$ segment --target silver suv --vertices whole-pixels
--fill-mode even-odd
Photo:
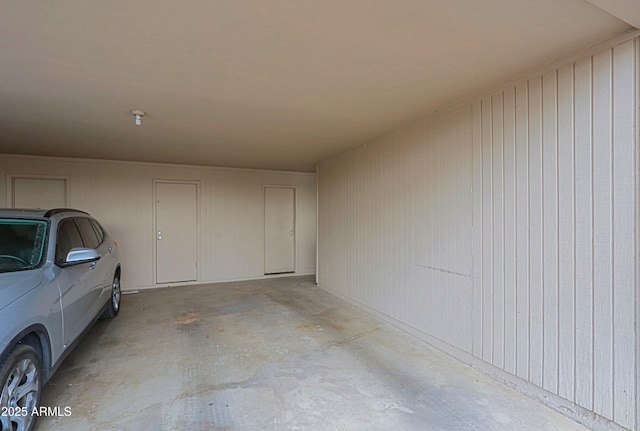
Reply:
[[[117,251],[117,243],[110,238],[102,226],[86,212],[69,209],[35,210],[0,209],[0,431],[11,430],[28,431],[33,429],[38,413],[41,389],[76,343],[98,318],[113,318],[118,314],[120,307],[120,262]]]

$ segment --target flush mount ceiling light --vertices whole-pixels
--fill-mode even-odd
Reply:
[[[137,109],[133,109],[131,112],[131,114],[135,116],[135,122],[136,126],[140,126],[142,117],[145,116],[146,113],[144,111]]]

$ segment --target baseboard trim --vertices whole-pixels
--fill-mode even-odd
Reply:
[[[183,287],[197,285],[226,283],[247,281],[279,278],[305,276],[315,276],[315,272],[301,272],[297,273],[291,273],[281,274],[265,275],[253,277],[224,279],[220,280],[194,281],[169,283],[163,283],[147,286],[133,286],[122,290],[123,293],[134,291],[150,290],[158,288],[175,287]]]

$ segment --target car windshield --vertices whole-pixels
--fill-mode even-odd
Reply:
[[[20,219],[0,218],[0,272],[9,272],[25,270],[34,268],[38,266],[43,258],[47,226],[47,222],[40,220],[30,220]]]

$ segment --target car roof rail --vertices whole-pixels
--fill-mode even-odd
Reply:
[[[90,214],[88,212],[76,209],[66,208],[55,208],[47,211],[44,215],[44,217],[50,217],[56,214],[62,213],[65,212],[75,212],[82,213],[88,215]]]

